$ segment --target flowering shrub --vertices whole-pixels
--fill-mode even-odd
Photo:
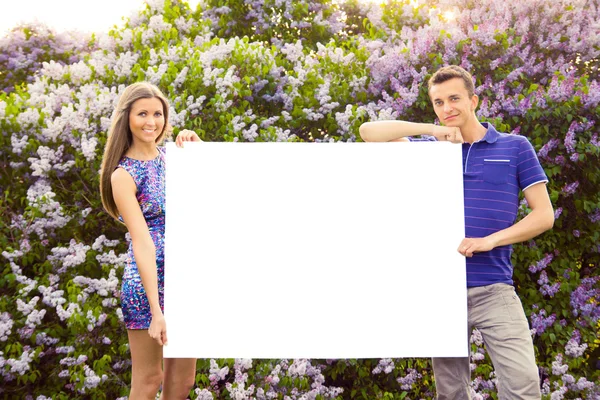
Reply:
[[[112,110],[125,85],[143,79],[158,84],[172,101],[171,122],[177,131],[183,127],[196,130],[205,141],[355,141],[360,123],[389,117],[428,122],[435,119],[424,85],[429,75],[443,64],[459,64],[473,72],[480,101],[479,118],[493,122],[499,130],[526,135],[537,150],[550,181],[548,186],[557,217],[554,229],[528,243],[514,247],[515,283],[530,320],[545,398],[594,399],[600,397],[599,373],[600,279],[597,268],[600,257],[600,224],[598,116],[600,112],[598,0],[537,0],[513,3],[499,0],[392,0],[384,5],[354,1],[209,1],[194,11],[181,1],[150,0],[145,8],[110,33],[83,37],[29,27],[19,27],[0,41],[0,186],[4,190],[0,203],[0,246],[3,261],[0,282],[0,395],[9,398],[114,398],[127,395],[130,376],[128,346],[118,299],[127,240],[124,230],[103,213],[98,193],[98,169]],[[226,399],[431,398],[434,394],[433,376],[428,359],[336,360],[303,360],[199,360],[193,399]],[[494,371],[478,331],[471,336],[472,388],[475,399],[496,398]],[[520,210],[524,216],[528,207],[523,199]]]

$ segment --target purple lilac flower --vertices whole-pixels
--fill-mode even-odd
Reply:
[[[538,155],[541,158],[547,158],[549,152],[556,148],[560,142],[558,139],[554,138],[550,140],[539,150]]]
[[[567,195],[571,195],[574,194],[579,185],[579,183],[580,182],[576,181],[575,182],[568,184],[563,187],[562,192]]]
[[[593,213],[589,214],[589,218],[592,223],[596,223],[596,222],[600,221],[600,209],[596,208]]]
[[[531,325],[535,332],[538,336],[542,334],[547,328],[553,325],[556,319],[556,314],[552,314],[546,318],[546,310],[542,309],[537,314],[532,312],[531,317]]]
[[[566,355],[574,358],[581,357],[589,345],[586,343],[580,345],[581,337],[579,330],[574,330],[573,335],[567,343],[565,347],[565,351]]]
[[[531,265],[528,270],[532,273],[535,273],[540,271],[546,268],[550,263],[553,259],[554,257],[552,253],[547,253],[542,260],[538,261],[535,265]]]
[[[600,279],[599,275],[594,277],[584,278],[582,281],[581,285],[574,290],[571,294],[571,298],[570,302],[574,315],[589,318],[591,319],[593,324],[596,324],[600,318],[600,304],[593,300],[596,299],[600,296],[600,289],[594,287]]]
[[[555,211],[555,212],[554,216],[555,220],[559,218],[562,213],[563,209],[562,207],[558,207]]]
[[[564,375],[567,371],[569,367],[568,366],[568,365],[562,363],[563,359],[562,354],[561,355],[560,353],[556,355],[555,359],[556,360],[552,362],[552,371],[553,375],[558,375],[556,376]]]
[[[390,358],[383,358],[385,359],[380,359],[378,365],[373,369],[372,373],[374,374],[378,374],[382,372],[386,374],[388,374],[392,372],[395,366],[394,361]]]
[[[554,162],[555,164],[563,166],[565,165],[565,157],[561,155],[557,155],[559,156],[555,157]]]
[[[418,373],[415,369],[410,368],[408,369],[409,373],[406,376],[398,378],[397,380],[400,385],[402,390],[410,390],[414,384],[418,379],[422,377],[422,375]]]
[[[570,156],[570,160],[573,162],[577,162],[579,159],[579,154],[575,152],[576,153],[574,153]]]

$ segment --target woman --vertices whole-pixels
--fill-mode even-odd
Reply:
[[[103,205],[109,214],[126,225],[131,237],[128,258],[122,281],[121,305],[127,330],[132,360],[132,377],[130,399],[154,399],[162,383],[162,400],[185,399],[195,382],[196,359],[163,359],[162,346],[167,344],[166,324],[163,313],[164,271],[165,185],[165,149],[158,146],[170,131],[168,123],[169,105],[164,95],[154,85],[141,81],[127,87],[121,96],[114,115],[103,158],[100,189]],[[194,132],[185,130],[176,137],[176,144],[181,147],[184,141],[201,141]]]

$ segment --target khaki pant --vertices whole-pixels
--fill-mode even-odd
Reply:
[[[494,367],[498,381],[498,396],[500,400],[541,400],[538,370],[536,366],[532,340],[527,320],[520,300],[516,294],[513,286],[505,284],[494,284],[488,286],[468,288],[468,316],[469,334],[474,326],[480,331]],[[471,376],[469,358],[433,358],[433,366],[438,400],[471,400],[470,389]]]

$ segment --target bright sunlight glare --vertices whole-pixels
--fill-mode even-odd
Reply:
[[[98,1],[76,0],[19,0],[15,1],[8,1],[2,7],[0,14],[0,37],[5,34],[14,27],[22,23],[42,23],[59,32],[63,31],[98,32],[107,32],[115,25],[119,26],[123,23],[122,18],[128,17],[134,12],[144,7],[144,0],[106,0]],[[194,10],[201,0],[186,0]]]
[[[451,22],[455,20],[457,16],[456,12],[449,10],[450,11],[445,11],[442,15],[445,21],[447,22]]]

